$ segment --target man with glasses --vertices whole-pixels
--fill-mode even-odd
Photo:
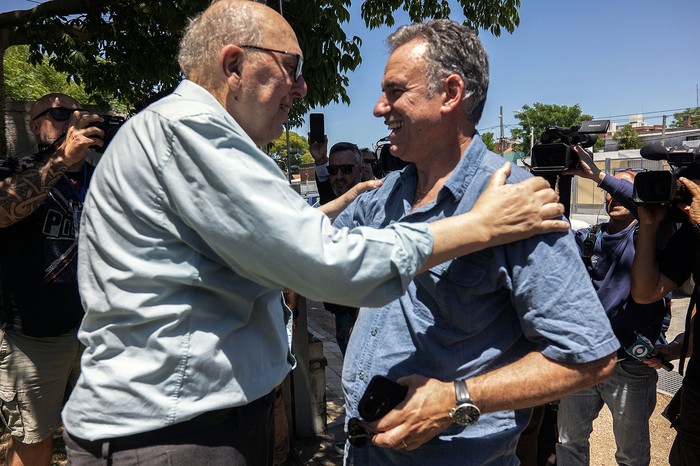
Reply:
[[[589,153],[580,147],[574,147],[580,161],[576,168],[564,173],[592,180],[605,191],[605,208],[610,220],[575,232],[575,236],[592,283],[621,345],[617,352],[617,362],[612,376],[603,382],[562,398],[559,403],[557,419],[560,442],[556,446],[557,465],[590,465],[589,440],[594,421],[605,404],[613,414],[613,431],[616,444],[616,459],[619,464],[643,466],[650,463],[649,419],[656,405],[657,371],[635,353],[634,349],[643,348],[645,340],[651,345],[661,338],[664,320],[670,312],[668,299],[664,298],[645,304],[637,303],[631,296],[631,271],[635,253],[638,227],[637,206],[632,199],[634,178],[643,168],[615,168],[612,176],[600,170],[595,164]]]
[[[292,314],[281,299],[284,287],[316,301],[335,300],[348,305],[377,305],[399,297],[418,270],[464,252],[546,231],[566,231],[568,224],[559,218],[564,209],[544,180],[527,180],[516,185],[505,185],[509,167],[498,170],[479,204],[466,214],[425,224],[395,224],[385,228],[334,229],[324,212],[342,207],[347,198],[314,210],[293,190],[273,160],[258,148],[280,136],[295,99],[304,98],[308,87],[300,70],[301,50],[293,29],[280,14],[262,3],[236,0],[217,0],[189,24],[182,37],[178,60],[186,79],[170,94],[130,118],[112,140],[99,164],[86,204],[80,231],[79,285],[86,312],[78,336],[86,347],[81,360],[81,375],[63,411],[68,460],[74,466],[99,464],[260,465],[272,463],[274,390],[296,364],[290,349]],[[491,210],[503,213],[491,219]]]
[[[367,181],[376,179],[378,171],[377,168],[377,161],[376,154],[368,148],[361,148],[360,151],[362,155],[361,176],[361,181]]]
[[[340,197],[344,194],[351,188],[361,181],[361,173],[362,155],[356,145],[348,142],[339,142],[332,146],[329,153],[329,163],[328,168],[330,184],[336,197]]]
[[[360,182],[362,156],[359,149],[355,144],[347,142],[339,142],[332,146],[329,153],[327,169],[329,176],[329,183],[336,198],[341,196]],[[329,302],[324,302],[325,309],[334,314],[336,335],[336,341],[343,356],[357,315],[357,308]]]
[[[81,347],[76,335],[83,313],[77,285],[77,246],[78,226],[83,203],[93,170],[84,160],[90,146],[101,146],[102,130],[87,125],[99,120],[99,116],[84,112],[76,100],[64,94],[49,94],[36,101],[31,107],[29,125],[40,149],[38,153],[22,159],[9,158],[0,164],[0,292],[0,410],[2,422],[11,435],[6,454],[8,465],[49,465],[52,452],[52,434],[60,423],[60,413],[64,398],[77,380]]]

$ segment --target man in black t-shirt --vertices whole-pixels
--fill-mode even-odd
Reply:
[[[81,348],[76,335],[83,313],[77,285],[77,234],[82,206],[93,169],[84,159],[90,146],[101,146],[104,131],[89,124],[101,120],[99,116],[84,112],[76,100],[64,94],[49,94],[36,101],[30,111],[30,129],[35,136],[40,150],[37,154],[21,159],[9,158],[0,164],[0,417],[11,438],[7,448],[7,465],[49,465],[52,452],[52,433],[59,424],[62,405],[78,375]]]
[[[692,274],[696,283],[686,321],[686,330],[667,345],[658,345],[652,354],[663,356],[666,360],[681,359],[681,369],[685,357],[690,356],[682,386],[680,416],[677,436],[670,452],[669,461],[672,466],[700,464],[700,361],[693,352],[693,348],[700,346],[700,330],[695,318],[693,305],[698,295],[698,284],[700,280],[700,188],[698,179],[690,180],[681,176],[680,181],[684,184],[692,196],[691,204],[676,203],[689,218],[669,240],[666,247],[657,255],[655,250],[657,230],[666,215],[666,209],[655,206],[642,206],[639,210],[640,226],[637,241],[636,253],[632,269],[632,295],[636,302],[647,303],[658,299],[684,283]],[[653,367],[660,368],[660,361],[651,357],[647,362]]]

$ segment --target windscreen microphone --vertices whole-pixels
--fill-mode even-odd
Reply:
[[[645,144],[640,150],[640,155],[644,158],[650,160],[666,160],[668,156],[668,149],[658,142],[654,142]]]
[[[633,335],[629,335],[628,344],[624,342],[624,338],[620,338],[623,347],[626,352],[635,359],[643,362],[646,359],[650,357],[654,349],[654,346],[649,339],[635,331]],[[668,371],[672,371],[675,367],[671,363],[659,355],[653,356],[660,360],[663,368]]]

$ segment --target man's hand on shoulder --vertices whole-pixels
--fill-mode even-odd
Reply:
[[[515,184],[505,184],[506,180],[510,173],[510,164],[506,163],[494,173],[487,187],[478,199],[471,212],[479,217],[481,221],[475,223],[488,230],[488,236],[492,246],[504,244],[549,232],[566,232],[570,226],[562,217],[564,210],[564,206],[558,202],[559,197],[546,180],[540,177],[532,177]]]
[[[379,188],[382,184],[382,180],[370,180],[368,181],[358,183],[341,196],[327,203],[320,206],[319,209],[327,215],[332,221],[353,201],[362,193]]]

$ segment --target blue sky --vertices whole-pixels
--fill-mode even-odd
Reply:
[[[482,131],[493,131],[498,137],[499,109],[502,105],[506,128],[516,123],[512,112],[535,102],[563,105],[579,104],[585,113],[623,123],[629,114],[642,113],[648,123],[661,123],[662,114],[672,115],[676,111],[697,105],[696,89],[700,82],[700,0],[578,0],[522,0],[520,11],[521,25],[512,34],[504,33],[498,38],[483,30],[480,36],[489,55],[491,81],[486,107],[478,128]],[[355,72],[349,75],[351,106],[333,105],[312,110],[324,112],[326,132],[331,143],[346,140],[368,147],[388,133],[381,120],[372,116],[372,109],[380,93],[380,83],[387,54],[384,40],[390,32],[409,21],[402,11],[397,14],[396,27],[367,30],[360,18],[360,2],[356,0],[351,8],[351,22],[343,26],[349,36],[358,35],[363,39],[362,52],[363,62]],[[0,11],[31,8],[37,3],[26,0],[1,0]],[[308,123],[296,130],[303,135],[308,131]],[[456,1],[450,1],[453,11],[461,11]],[[453,19],[462,21],[461,15],[454,14]]]

